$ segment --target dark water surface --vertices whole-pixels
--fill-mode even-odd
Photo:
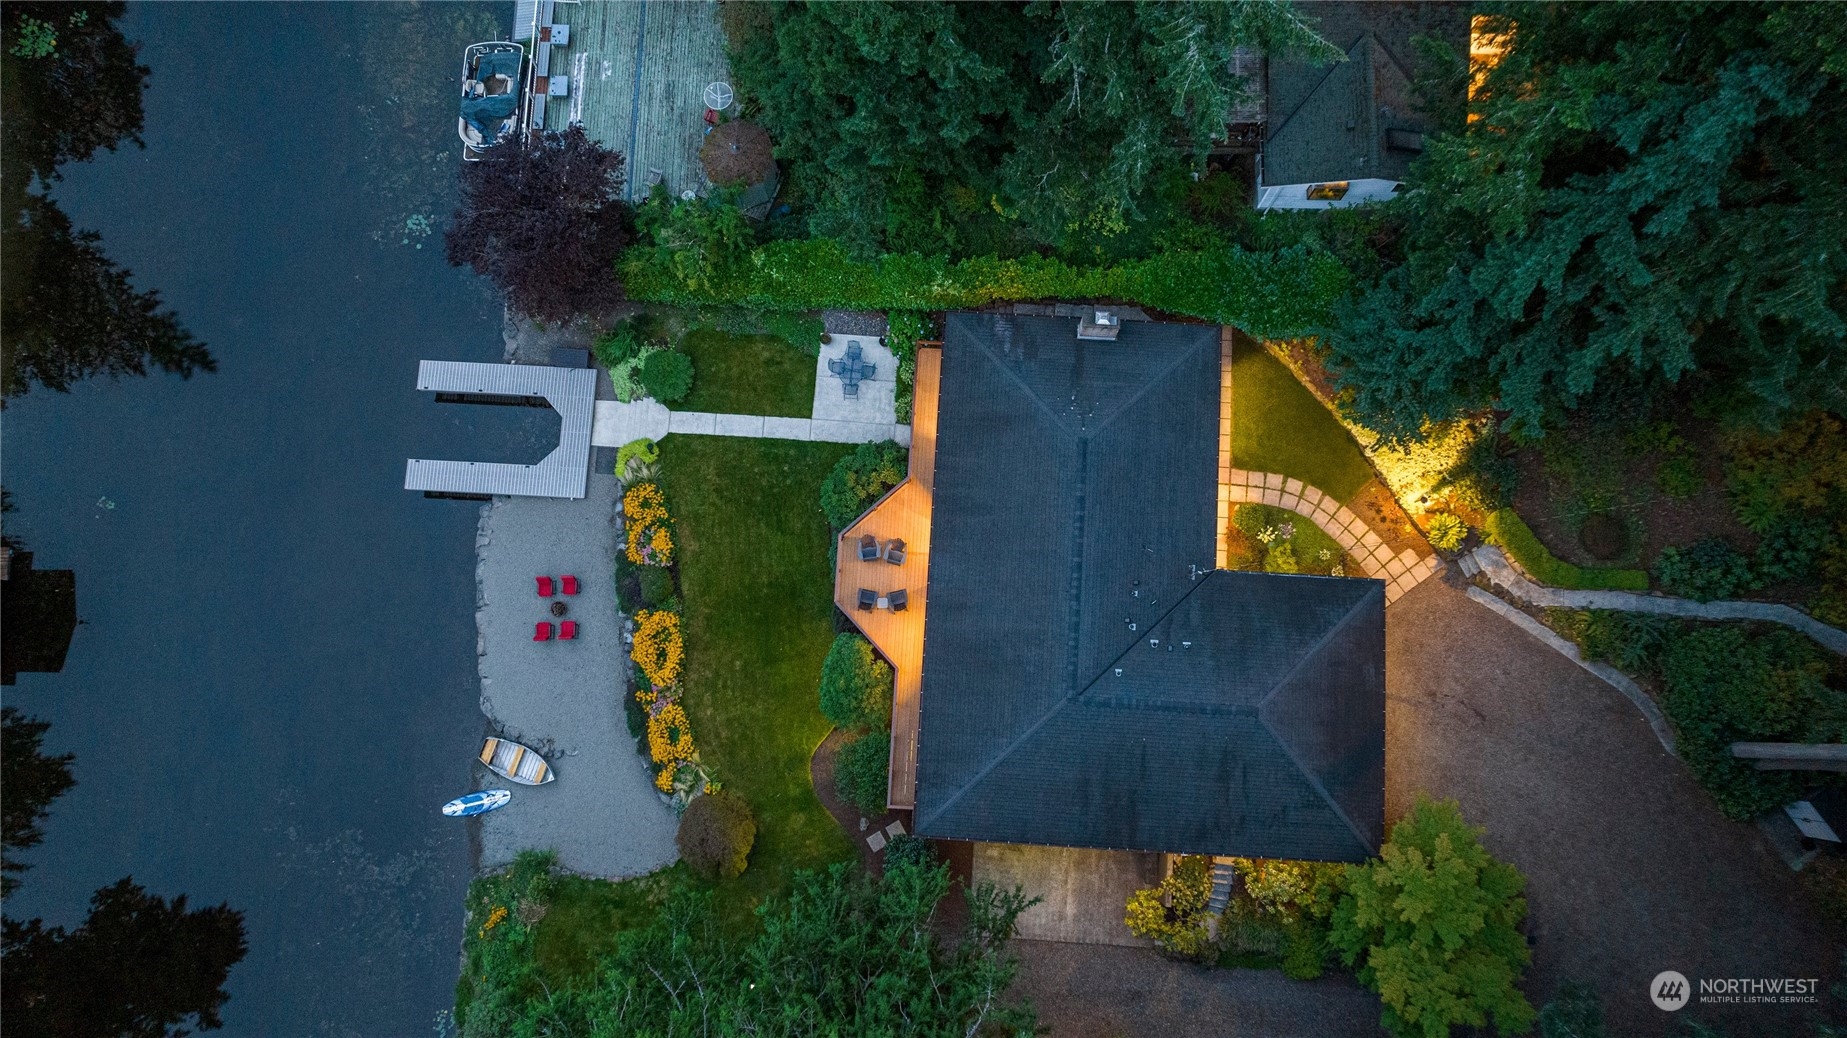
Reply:
[[[62,675],[22,675],[5,700],[52,723],[48,749],[75,751],[77,787],[57,804],[9,914],[74,926],[92,890],[129,873],[152,891],[245,910],[251,952],[231,976],[223,1035],[429,1035],[453,996],[469,850],[464,825],[440,818],[435,808],[465,790],[480,731],[473,619],[475,506],[427,500],[401,489],[405,457],[539,458],[556,432],[532,409],[444,406],[413,388],[418,358],[500,360],[499,303],[468,273],[449,269],[418,217],[446,217],[457,165],[452,96],[462,42],[503,32],[513,4],[481,6],[173,5],[132,6],[123,26],[151,70],[143,151],[131,148],[67,168],[56,197],[145,288],[157,288],[220,361],[217,374],[84,383],[69,395],[35,391],[4,410],[4,479],[20,510],[7,518],[45,567],[76,570],[80,625]]]

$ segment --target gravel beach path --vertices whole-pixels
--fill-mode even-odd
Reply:
[[[619,879],[651,872],[674,861],[677,818],[653,790],[650,772],[627,730],[620,695],[628,665],[614,589],[618,482],[612,475],[592,472],[585,499],[500,498],[485,508],[478,538],[478,625],[483,711],[496,731],[541,751],[556,769],[557,780],[541,787],[515,786],[511,804],[481,818],[481,867],[494,869],[528,848],[555,848],[562,867],[582,874]],[[548,611],[551,600],[564,602],[580,633],[574,641],[533,642],[534,624],[560,620]],[[548,600],[537,596],[534,577],[574,574],[583,586],[578,595]],[[509,785],[477,768],[484,788]]]

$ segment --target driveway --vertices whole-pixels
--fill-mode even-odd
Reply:
[[[1017,933],[1022,938],[1067,942],[1152,947],[1152,942],[1134,937],[1124,923],[1125,905],[1135,890],[1160,884],[1163,874],[1161,854],[1008,844],[976,843],[973,848],[972,876],[975,884],[991,883],[1002,890],[1018,886],[1028,895],[1042,899],[1019,917]]]
[[[1445,583],[1432,579],[1408,594],[1387,610],[1387,815],[1399,818],[1421,793],[1457,799],[1470,822],[1486,827],[1485,846],[1516,865],[1528,876],[1529,932],[1536,946],[1527,991],[1537,1007],[1566,979],[1588,982],[1601,992],[1612,1035],[1661,1036],[1689,1015],[1721,1027],[1732,1037],[1806,1035],[1808,1018],[1823,1011],[1840,1015],[1827,987],[1840,976],[1839,934],[1818,919],[1797,883],[1754,826],[1726,821],[1683,764],[1663,750],[1640,715],[1618,692]],[[1654,1008],[1645,991],[1655,974],[1672,969],[1698,983],[1701,978],[1818,977],[1821,1006],[1690,1006],[1672,1015]]]

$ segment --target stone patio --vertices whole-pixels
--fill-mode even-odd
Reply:
[[[895,397],[898,360],[876,337],[859,335],[833,335],[822,345],[816,364],[816,383],[811,415],[817,421],[852,423],[856,425],[890,425],[895,423]],[[873,375],[859,383],[857,396],[845,396],[841,379],[830,371],[829,362],[843,359],[849,345],[860,345],[863,361],[874,368]]]

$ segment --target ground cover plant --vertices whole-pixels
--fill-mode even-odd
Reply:
[[[784,340],[768,335],[746,335],[701,328],[688,332],[679,346],[691,359],[698,376],[689,393],[677,406],[689,411],[808,418],[812,412],[816,363],[813,357],[794,348]]]
[[[1327,576],[1364,576],[1363,572],[1332,538],[1307,517],[1280,507],[1257,504],[1241,504],[1233,510],[1227,536],[1229,552],[1228,568],[1285,573],[1297,573]]]
[[[1583,589],[1644,591],[1648,589],[1648,575],[1641,570],[1581,567],[1559,560],[1542,544],[1516,512],[1509,507],[1490,514],[1484,525],[1484,533],[1537,581],[1543,584],[1564,588]]]
[[[1232,462],[1238,469],[1273,472],[1300,479],[1345,504],[1375,475],[1355,439],[1283,363],[1260,346],[1242,338],[1234,345],[1232,380]]]
[[[699,738],[702,761],[756,813],[758,829],[749,867],[740,878],[718,884],[715,894],[721,916],[741,920],[766,896],[785,889],[794,871],[845,859],[852,852],[845,837],[815,796],[810,777],[809,758],[831,727],[819,711],[815,691],[822,663],[835,636],[828,560],[829,530],[813,506],[818,486],[848,449],[845,445],[714,437],[670,437],[660,444],[662,481],[671,488],[679,540],[685,647],[682,703]]]

